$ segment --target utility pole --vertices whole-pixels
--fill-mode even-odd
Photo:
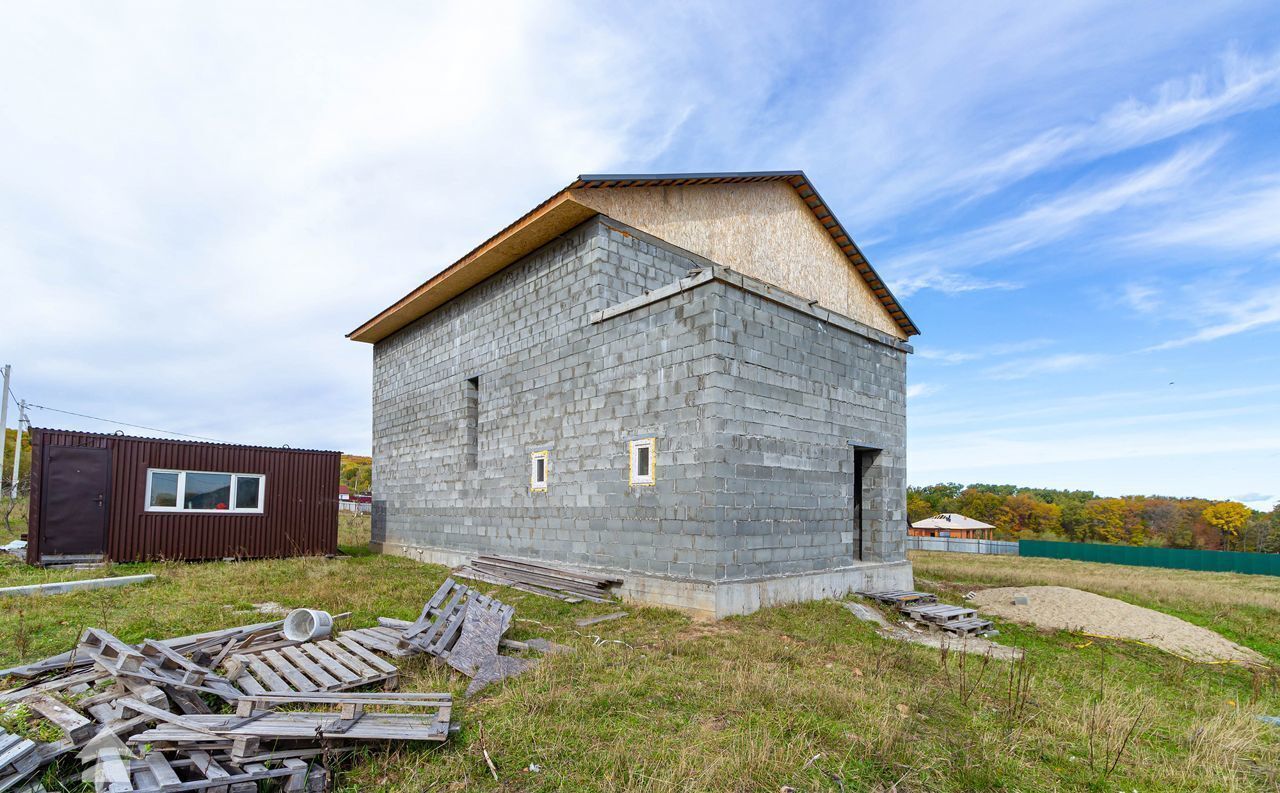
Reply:
[[[0,393],[0,470],[3,466],[3,455],[4,443],[7,439],[7,415],[9,396],[11,365],[5,364],[3,368],[3,389]],[[4,479],[1,473],[0,475],[0,480]]]
[[[19,413],[17,425],[17,430],[14,453],[10,496],[12,500],[16,501],[18,495],[19,481],[19,471],[23,422],[27,421],[25,400],[19,401]]]

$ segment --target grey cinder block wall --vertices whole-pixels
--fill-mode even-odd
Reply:
[[[445,564],[458,564],[480,553],[495,553],[622,573],[625,597],[719,617],[777,602],[843,594],[855,588],[910,587],[912,571],[905,559],[905,367],[908,344],[677,248],[605,216],[597,216],[374,345],[374,544],[385,550]],[[656,477],[653,486],[634,486],[629,479],[629,441],[655,438]],[[530,454],[548,452],[547,490],[530,488]]]

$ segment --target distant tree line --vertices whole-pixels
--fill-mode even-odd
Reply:
[[[907,506],[911,523],[944,512],[959,513],[995,526],[996,539],[1041,539],[1199,549],[1280,553],[1280,504],[1270,512],[1257,512],[1238,502],[1156,496],[1127,496],[1106,499],[1091,491],[1062,490],[1004,485],[944,483],[908,489]]]

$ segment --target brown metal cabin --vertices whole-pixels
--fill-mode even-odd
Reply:
[[[107,560],[122,562],[164,559],[188,560],[318,555],[336,552],[340,454],[335,452],[247,446],[32,428],[31,495],[27,561],[32,564],[53,564]]]

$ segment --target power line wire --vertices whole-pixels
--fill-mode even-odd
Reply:
[[[128,423],[50,407],[28,403],[26,407],[50,411],[128,427],[179,436],[189,438],[220,443],[230,443],[230,442],[204,436],[195,435],[142,425]]]

